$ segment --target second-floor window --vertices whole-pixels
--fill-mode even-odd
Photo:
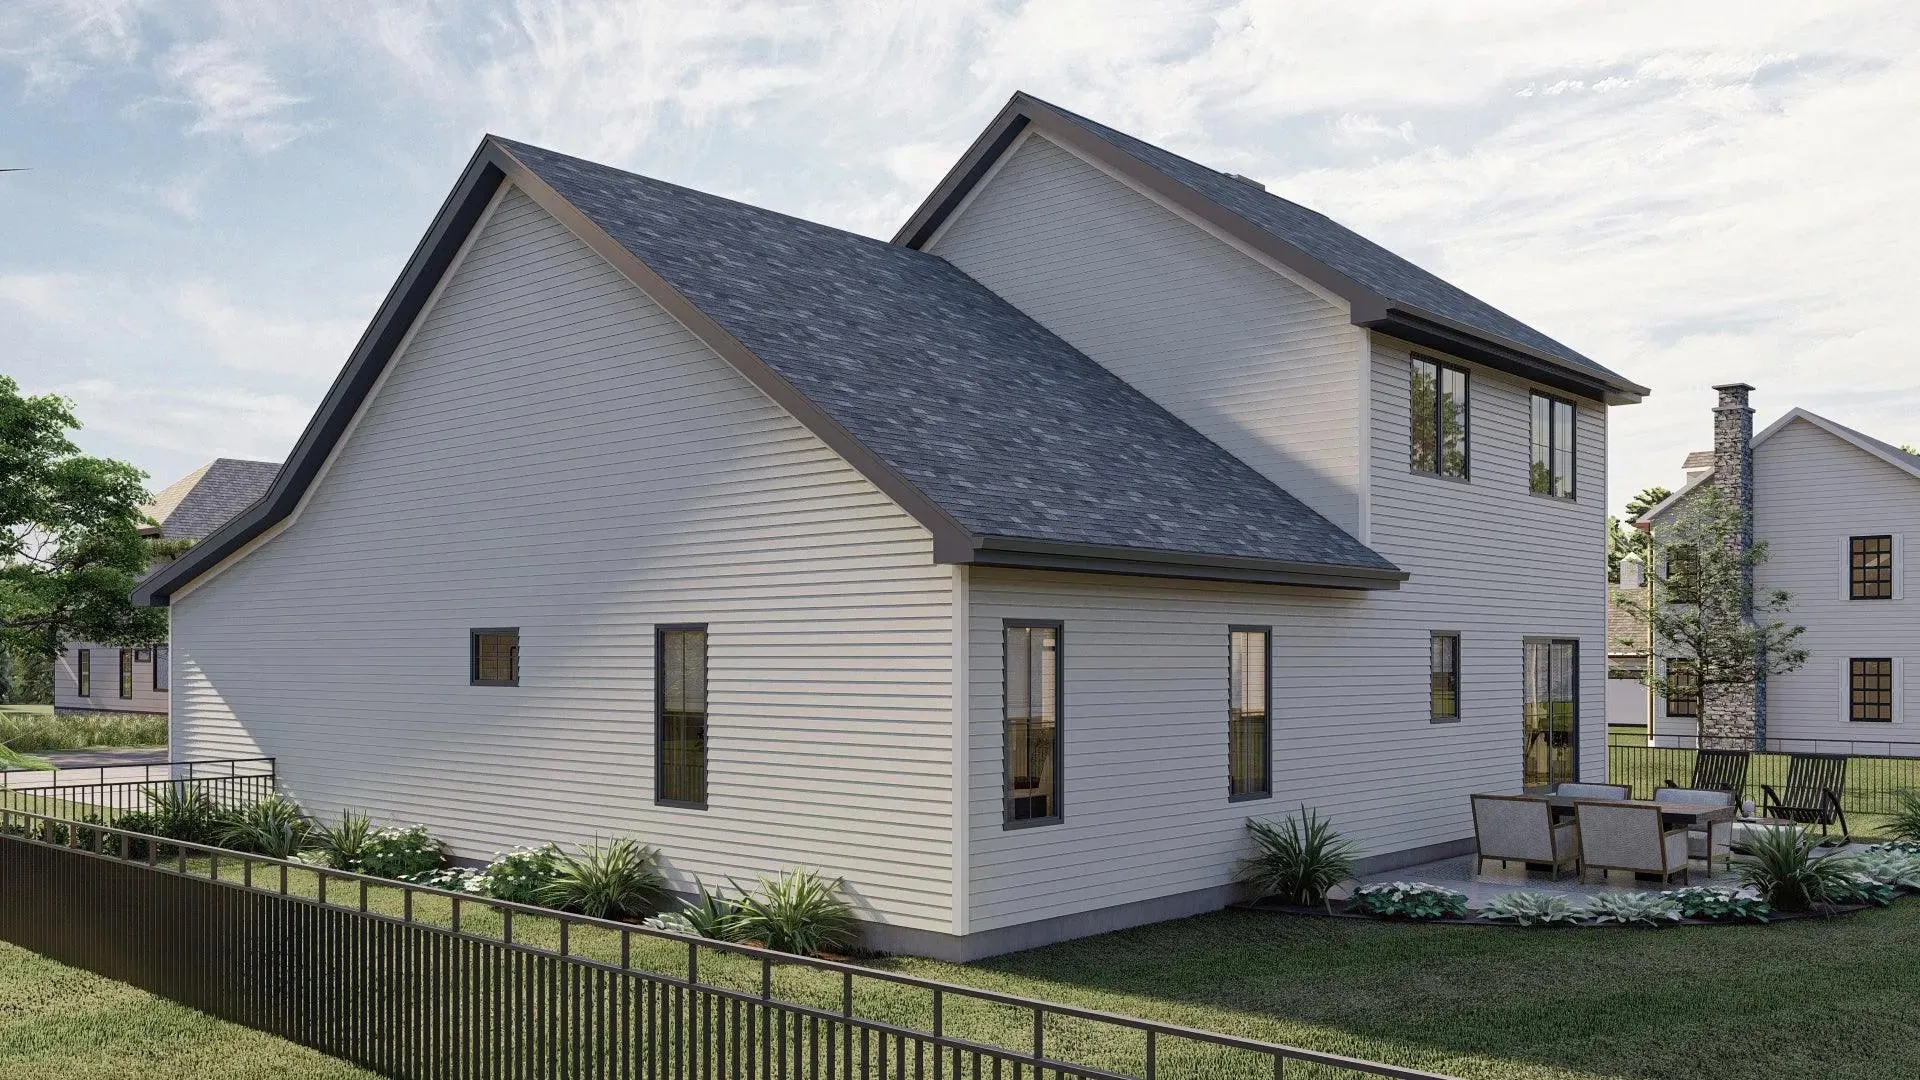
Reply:
[[[1892,535],[1852,536],[1849,542],[1849,598],[1855,600],[1890,599],[1894,598],[1894,548]]]
[[[1411,361],[1410,461],[1412,470],[1463,479],[1468,477],[1468,373],[1463,369],[1416,356]]]
[[[1675,659],[1669,661],[1667,667],[1667,683],[1666,710],[1669,717],[1698,717],[1700,713],[1701,695],[1697,665],[1694,660]]]
[[[1849,720],[1853,722],[1867,722],[1890,723],[1894,718],[1894,664],[1892,658],[1851,658],[1849,662]]]
[[[1535,493],[1565,499],[1575,498],[1575,408],[1570,402],[1535,392],[1531,398],[1531,445],[1530,490]]]

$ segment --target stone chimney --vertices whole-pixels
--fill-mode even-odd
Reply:
[[[1753,543],[1753,460],[1752,456],[1753,414],[1748,397],[1754,388],[1742,382],[1713,386],[1719,397],[1714,411],[1713,486],[1723,500],[1739,509],[1742,527],[1732,546],[1743,554]],[[1702,747],[1746,748],[1764,745],[1765,686],[1762,680],[1749,687],[1725,686],[1707,688],[1700,728]],[[1745,582],[1748,599],[1742,618],[1751,621],[1751,570]]]

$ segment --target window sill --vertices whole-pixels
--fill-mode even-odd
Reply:
[[[1012,821],[1003,820],[1003,831],[1009,831],[1056,825],[1063,823],[1063,818],[1057,816],[1053,817]]]
[[[1461,722],[1462,718],[1458,716],[1429,716],[1429,723],[1434,725],[1457,724]]]
[[[692,801],[658,798],[654,800],[655,805],[670,808],[706,811],[709,807],[708,803],[704,801]]]
[[[1471,486],[1471,475],[1455,476],[1409,466],[1409,475],[1466,486]]]
[[[472,679],[469,685],[473,686],[512,687],[519,685],[518,680],[482,680]]]
[[[1272,799],[1272,791],[1268,791],[1233,795],[1229,795],[1229,803],[1242,803]]]
[[[1578,494],[1570,496],[1561,496],[1535,491],[1529,489],[1528,494],[1532,497],[1539,499],[1561,504],[1578,504]]]

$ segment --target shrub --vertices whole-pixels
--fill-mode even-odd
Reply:
[[[1726,887],[1707,887],[1703,886],[1675,890],[1668,894],[1678,906],[1681,915],[1686,918],[1721,921],[1769,921],[1772,910],[1765,898],[1747,891]]]
[[[337,825],[317,824],[311,835],[312,849],[324,864],[338,870],[356,870],[361,864],[361,857],[375,829],[367,815],[352,811],[342,811]]]
[[[1897,809],[1887,822],[1887,830],[1900,841],[1920,842],[1920,791],[1910,789],[1899,792]]]
[[[290,858],[305,848],[312,825],[295,802],[278,795],[273,795],[254,803],[226,819],[218,830],[218,842],[223,846],[236,850],[282,859]]]
[[[1818,855],[1819,839],[1805,828],[1779,827],[1760,830],[1734,846],[1737,873],[1742,883],[1760,893],[1775,910],[1786,912],[1806,911],[1817,904],[1833,902],[1834,891],[1845,891],[1853,869],[1850,858],[1836,854]]]
[[[157,835],[188,843],[212,845],[219,843],[219,837],[232,815],[216,805],[201,786],[185,782],[170,782],[147,789],[146,794]]]
[[[620,838],[603,845],[597,842],[577,855],[560,855],[556,876],[538,890],[541,903],[599,918],[634,917],[652,912],[666,889],[666,881],[658,867],[658,849],[641,845],[630,838]]]
[[[430,835],[425,826],[416,825],[404,828],[391,827],[374,829],[366,838],[360,849],[357,866],[347,868],[372,876],[396,879],[406,879],[438,869],[445,865],[445,852],[442,844]]]
[[[739,902],[738,931],[740,939],[757,941],[769,949],[811,956],[851,950],[859,941],[859,926],[850,903],[839,894],[844,884],[839,878],[829,880],[810,869],[796,869],[775,878],[759,877],[758,890],[750,894],[743,890]]]
[[[1655,926],[1678,920],[1682,917],[1678,903],[1667,894],[1656,892],[1632,892],[1628,893],[1601,893],[1590,898],[1575,914],[1596,925],[1609,924]]]
[[[1391,882],[1363,885],[1354,892],[1352,904],[1355,909],[1377,916],[1420,920],[1464,917],[1467,913],[1467,897],[1463,893],[1424,883]]]
[[[1289,815],[1282,823],[1249,819],[1246,824],[1257,848],[1256,854],[1241,863],[1238,879],[1254,887],[1262,897],[1275,897],[1287,903],[1311,906],[1323,903],[1329,890],[1354,876],[1353,848],[1349,841],[1341,838],[1330,822],[1303,806],[1298,818]]]
[[[1920,890],[1920,855],[1882,845],[1877,845],[1858,852],[1851,856],[1854,872],[1880,884],[1894,888]]]
[[[430,870],[401,879],[409,884],[455,892],[477,892],[473,884],[480,872],[467,867],[455,867]]]
[[[524,904],[542,904],[542,891],[556,880],[560,873],[563,857],[559,848],[551,843],[537,848],[523,848],[497,854],[484,870],[471,878],[466,884],[467,891],[495,899]]]
[[[1498,921],[1510,921],[1522,926],[1530,926],[1574,923],[1577,917],[1571,904],[1564,896],[1530,891],[1515,891],[1502,894],[1489,903],[1480,913],[1486,918]]]
[[[742,902],[717,891],[710,891],[701,885],[696,901],[682,905],[678,910],[656,916],[650,923],[656,927],[678,933],[725,941],[738,941],[744,933]]]

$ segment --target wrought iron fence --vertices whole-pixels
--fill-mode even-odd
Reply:
[[[590,918],[0,808],[0,938],[224,1018],[301,1043],[395,1078],[596,1077],[656,1080],[1122,1080],[1356,1077],[1446,1080],[1434,1074],[922,979],[880,970]]]
[[[110,823],[123,813],[151,808],[151,793],[167,789],[202,792],[214,806],[223,809],[240,809],[273,794],[276,789],[275,758],[258,758],[181,760],[137,765],[107,765],[55,770],[0,770],[0,805],[55,817]]]
[[[1849,757],[1841,802],[1847,814],[1886,815],[1897,811],[1901,792],[1920,791],[1920,742],[1788,738],[1767,740],[1765,749],[1751,753],[1742,800],[1760,801],[1762,785],[1770,785],[1777,791],[1784,790],[1790,763],[1794,754],[1844,754]],[[1613,783],[1630,785],[1636,798],[1649,798],[1654,788],[1671,784],[1685,787],[1691,780],[1699,739],[1695,736],[1660,736],[1656,746],[1610,738],[1608,750],[1609,779]]]

